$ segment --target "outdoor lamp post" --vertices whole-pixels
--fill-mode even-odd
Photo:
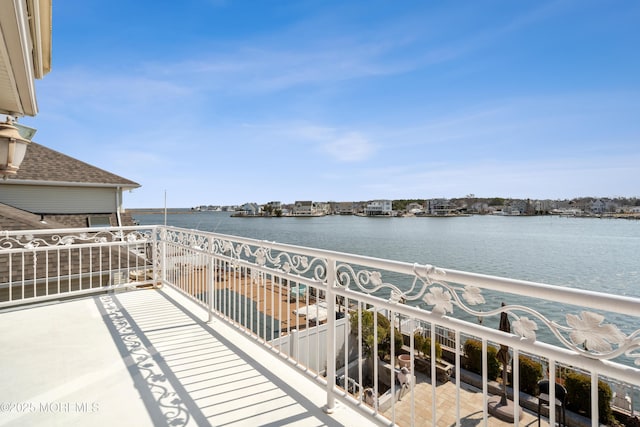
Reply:
[[[29,141],[21,136],[11,117],[7,116],[6,122],[0,124],[0,174],[5,180],[10,175],[16,174],[24,158]]]

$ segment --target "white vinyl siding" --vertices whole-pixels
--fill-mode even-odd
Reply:
[[[68,214],[91,213],[108,213],[117,211],[116,194],[117,188],[85,187],[68,187],[24,185],[4,185],[0,184],[0,202],[20,209],[35,213]]]

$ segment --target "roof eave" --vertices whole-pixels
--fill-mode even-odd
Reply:
[[[7,179],[9,180],[0,181],[0,184],[34,185],[45,186],[57,186],[82,187],[119,188],[125,190],[135,189],[141,187],[141,185],[137,183],[109,183],[87,182],[57,181],[32,180],[16,179]]]
[[[35,85],[35,78],[41,78],[49,72],[51,67],[51,0],[13,0],[2,3],[2,9],[0,39],[0,59],[3,63],[3,69],[8,75],[8,81],[13,90],[13,101],[4,105],[0,105],[0,113],[16,116],[35,116],[38,112]]]

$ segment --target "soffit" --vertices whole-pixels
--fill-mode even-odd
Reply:
[[[35,78],[41,78],[50,70],[51,62],[51,0],[1,0],[0,5],[0,113],[20,116],[24,115],[35,116],[38,110],[35,93]]]

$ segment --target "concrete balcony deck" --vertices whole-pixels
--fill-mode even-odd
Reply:
[[[144,426],[159,425],[183,426],[192,425],[240,426],[323,425],[375,425],[373,420],[344,405],[338,405],[332,416],[322,412],[326,401],[326,390],[249,338],[221,321],[206,323],[207,313],[174,290],[165,287],[160,290],[140,290],[107,294],[4,310],[0,315],[0,365],[3,371],[0,392],[0,425],[80,425],[103,426],[126,425]]]
[[[241,333],[220,321],[206,322],[205,312],[174,290],[166,288],[159,290],[151,289],[105,294],[64,301],[57,301],[3,311],[0,315],[2,353],[0,357],[4,387],[0,388],[1,425],[81,425],[104,426],[122,425],[223,426],[292,425],[363,426],[380,424],[341,404],[331,416],[323,412],[327,392],[317,384]],[[424,405],[416,409],[416,425],[429,425],[431,414],[431,382],[420,375],[415,391]],[[471,415],[464,419],[462,425],[482,424],[482,393],[465,385],[465,401]],[[450,382],[437,398],[441,421],[455,426],[455,416],[452,404],[455,387]],[[396,408],[401,426],[410,424],[410,409],[401,405]],[[522,425],[530,425],[537,421],[535,415],[526,412]],[[489,426],[510,425],[490,416]]]

